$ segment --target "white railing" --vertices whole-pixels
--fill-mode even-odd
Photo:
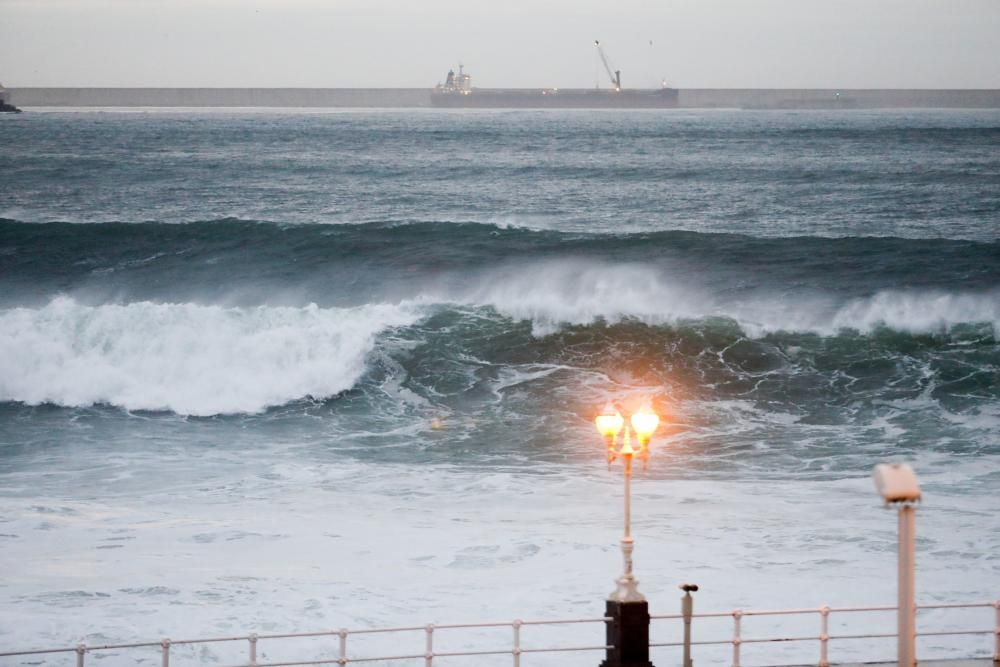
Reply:
[[[242,642],[247,644],[247,662],[232,667],[287,667],[309,665],[341,665],[382,661],[423,660],[426,667],[433,667],[435,659],[468,656],[512,656],[514,667],[520,667],[520,655],[585,651],[606,651],[609,647],[603,644],[581,646],[523,647],[521,634],[523,626],[562,625],[589,623],[604,623],[612,619],[605,617],[594,618],[549,620],[518,620],[503,622],[436,624],[351,630],[345,629],[300,633],[262,634],[177,640],[165,639],[154,641],[114,644],[90,645],[81,643],[74,647],[20,651],[0,652],[0,658],[61,653],[76,653],[76,667],[84,667],[87,654],[126,649],[159,648],[162,667],[169,667],[172,648],[180,646],[201,645],[213,643]],[[264,641],[321,637],[337,638],[337,648],[334,655],[322,659],[274,662],[258,662],[258,645]],[[434,642],[436,634],[442,630],[508,628],[512,631],[512,647],[457,651],[435,651]],[[351,657],[348,653],[348,638],[357,636],[394,633],[418,633],[424,633],[423,651],[389,655]]]
[[[741,648],[743,644],[770,643],[818,642],[819,654],[818,667],[829,667],[829,641],[834,640],[854,640],[888,638],[895,638],[897,633],[830,634],[829,625],[830,614],[897,611],[897,606],[835,607],[824,606],[815,608],[764,610],[735,610],[720,612],[682,614],[663,614],[651,615],[652,621],[665,620],[732,617],[733,621],[731,637],[725,639],[670,642],[651,642],[649,647],[684,647],[686,655],[690,653],[691,647],[698,645],[713,646],[728,645],[732,647],[732,667],[741,667]],[[746,617],[806,615],[818,614],[819,622],[819,633],[814,635],[763,637],[744,637],[742,630],[742,619]],[[970,629],[939,631],[917,631],[917,637],[957,635],[994,635],[993,660],[1000,663],[1000,600],[983,602],[916,605],[916,610],[989,608],[994,609],[993,629]],[[879,657],[875,656],[865,660],[870,661]]]
[[[401,661],[423,661],[425,667],[433,667],[437,659],[479,656],[510,656],[513,667],[520,667],[522,655],[606,650],[613,648],[602,644],[526,647],[522,645],[522,629],[526,626],[550,626],[591,623],[606,623],[613,620],[607,617],[552,620],[516,620],[503,622],[436,624],[352,630],[344,629],[301,633],[257,634],[221,637],[93,645],[81,644],[71,647],[0,652],[0,658],[74,653],[77,667],[85,667],[87,656],[112,651],[146,648],[159,649],[162,667],[169,667],[174,647],[244,642],[247,660],[232,667],[288,667],[308,665],[344,665],[358,663]],[[732,617],[732,635],[724,639],[649,643],[650,648],[683,647],[688,656],[693,646],[728,645],[732,646],[732,666],[741,667],[741,646],[754,643],[818,642],[819,667],[829,666],[829,643],[833,641],[887,638],[895,637],[896,633],[829,634],[830,615],[896,611],[896,606],[858,607],[823,607],[813,608],[762,610],[737,610],[703,613],[650,615],[651,622]],[[818,634],[791,636],[745,637],[742,631],[742,618],[758,616],[788,616],[817,614],[819,624]],[[258,661],[259,643],[304,638],[336,638],[336,648],[325,651],[325,656],[317,659],[282,661]],[[435,649],[435,639],[441,631],[508,628],[513,638],[509,646],[467,650],[442,651]],[[422,633],[423,641],[416,639],[410,652],[374,656],[349,654],[349,639],[363,635]],[[917,610],[989,608],[994,609],[992,629],[969,629],[917,632],[920,637],[954,635],[994,635],[994,661],[1000,661],[1000,600],[985,602],[918,605]],[[869,659],[890,659],[890,656],[874,656]]]

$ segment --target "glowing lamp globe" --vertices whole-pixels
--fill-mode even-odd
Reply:
[[[607,439],[613,438],[620,432],[624,424],[624,419],[620,413],[609,403],[595,419],[595,424],[598,431],[601,435]]]
[[[631,425],[642,443],[647,442],[655,431],[659,423],[659,417],[652,409],[650,405],[646,403],[636,412],[631,417]]]

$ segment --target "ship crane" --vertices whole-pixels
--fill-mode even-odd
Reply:
[[[595,40],[594,43],[597,49],[598,54],[609,77],[613,88],[616,92],[620,92],[621,90],[620,70],[615,70],[610,63],[603,49],[600,44],[599,40]]]

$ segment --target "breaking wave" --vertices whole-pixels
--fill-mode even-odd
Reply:
[[[364,371],[366,358],[376,344],[376,335],[390,327],[413,323],[419,315],[408,305],[369,305],[357,308],[281,307],[230,308],[189,304],[161,304],[142,302],[120,305],[85,306],[67,297],[58,297],[41,309],[16,308],[0,312],[0,349],[6,350],[0,361],[0,401],[77,406],[109,404],[132,410],[169,410],[180,414],[201,416],[241,412],[252,413],[302,397],[329,397],[352,387]]]
[[[212,305],[142,302],[89,306],[62,295],[42,307],[0,310],[0,349],[10,352],[0,359],[0,401],[77,407],[104,403],[130,410],[168,411],[193,416],[258,412],[308,397],[323,399],[354,388],[369,369],[371,355],[388,329],[398,331],[416,347],[428,343],[446,355],[430,367],[461,362],[461,350],[470,336],[483,358],[500,358],[509,342],[512,323],[529,322],[531,337],[548,349],[545,339],[571,326],[590,344],[613,351],[619,335],[648,347],[649,364],[681,339],[699,347],[707,330],[727,347],[742,338],[763,341],[776,334],[790,346],[807,334],[830,340],[841,335],[870,336],[888,328],[899,335],[900,352],[914,334],[993,345],[1000,331],[1000,292],[958,293],[884,290],[869,297],[836,302],[829,298],[797,299],[760,295],[738,301],[668,283],[642,266],[586,267],[552,266],[500,276],[471,285],[462,294],[428,294],[396,304],[370,304],[349,308],[306,306],[227,307]],[[422,323],[433,313],[468,319],[464,329],[428,328]],[[631,322],[650,326],[644,335],[633,330],[603,331],[604,327]],[[549,352],[540,352],[539,363],[550,363]],[[439,381],[431,376],[419,379],[431,387]]]
[[[748,294],[711,292],[701,286],[687,286],[683,280],[667,280],[659,271],[640,265],[592,266],[568,261],[499,271],[459,293],[458,300],[470,305],[488,305],[514,319],[531,321],[535,335],[549,335],[564,325],[590,325],[599,322],[616,323],[630,318],[654,326],[712,318],[733,319],[748,336],[756,337],[780,331],[834,335],[845,329],[867,333],[883,328],[914,334],[946,334],[961,325],[987,326],[995,337],[1000,331],[1000,289],[950,293],[942,290],[881,290],[870,296],[839,300],[829,293],[783,294],[766,290]]]

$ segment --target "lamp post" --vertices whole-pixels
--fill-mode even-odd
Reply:
[[[913,667],[917,664],[915,645],[916,630],[915,625],[915,509],[922,496],[914,471],[908,464],[880,464],[875,466],[873,476],[877,491],[887,505],[895,505],[898,509],[898,667]]]
[[[605,439],[607,446],[607,459],[609,467],[620,457],[624,467],[624,532],[621,542],[624,565],[622,574],[616,581],[616,587],[606,602],[606,615],[612,619],[607,628],[607,656],[601,667],[653,667],[648,658],[649,613],[646,599],[637,589],[638,581],[634,578],[632,555],[634,543],[631,533],[631,479],[633,458],[639,457],[645,467],[648,461],[650,440],[658,425],[659,418],[647,402],[630,417],[631,430],[619,411],[609,403],[595,420],[596,429]],[[639,448],[632,447],[632,430],[636,436]],[[618,436],[624,427],[623,443],[618,446]]]

